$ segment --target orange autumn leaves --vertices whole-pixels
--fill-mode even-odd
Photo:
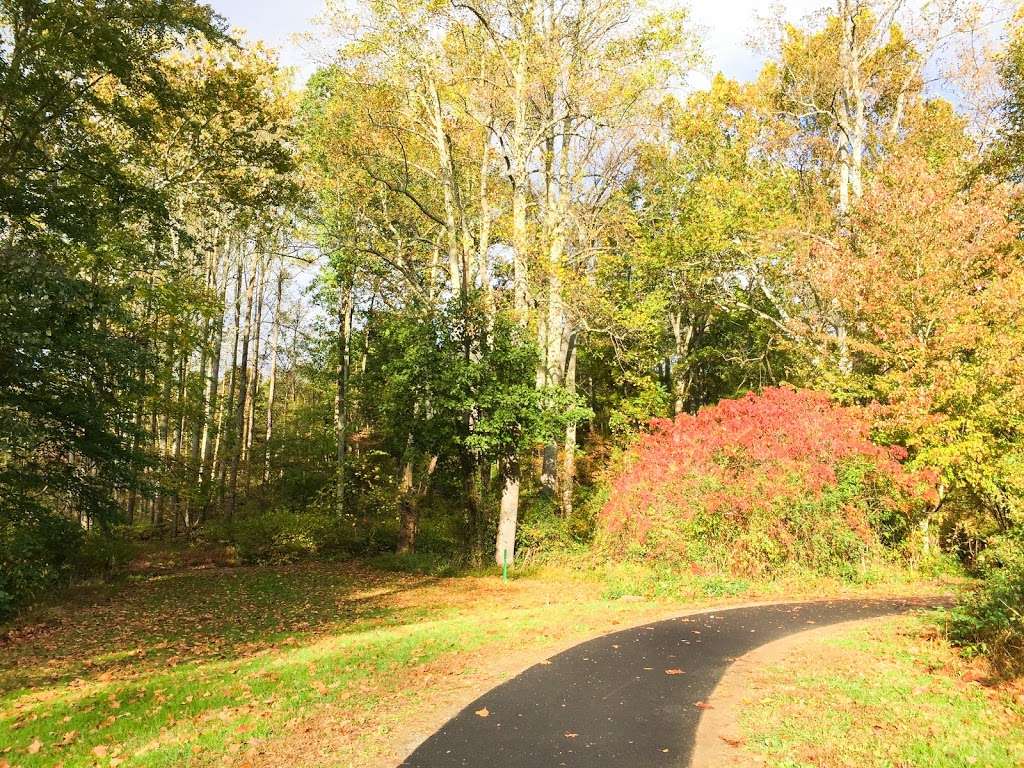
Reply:
[[[820,306],[829,306],[845,332],[852,371],[837,386],[851,396],[876,400],[886,406],[877,424],[888,438],[907,446],[916,464],[940,471],[947,485],[969,486],[974,496],[997,507],[1005,506],[1002,496],[1014,473],[1006,458],[1016,452],[1012,436],[1021,432],[1024,401],[1024,281],[1016,200],[1011,189],[984,178],[970,183],[949,163],[931,162],[924,153],[892,158],[866,191],[840,234],[830,240],[816,239],[803,255],[802,270]],[[836,340],[830,330],[820,334],[828,344]]]
[[[943,375],[938,369],[951,367],[1001,329],[1020,328],[1022,275],[1017,239],[1020,229],[1010,218],[1012,200],[1007,189],[979,182],[966,190],[959,175],[930,168],[924,159],[912,156],[894,160],[868,190],[851,216],[846,230],[830,240],[816,239],[803,256],[802,270],[820,303],[835,307],[846,332],[855,372],[876,373],[888,382],[887,393],[907,397],[921,396],[920,385]]]

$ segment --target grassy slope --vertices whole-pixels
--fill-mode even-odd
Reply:
[[[399,758],[413,736],[431,731],[453,707],[554,648],[626,624],[640,622],[733,593],[738,597],[821,595],[827,587],[815,584],[756,587],[656,575],[645,580],[634,572],[618,572],[603,580],[548,573],[503,584],[497,577],[440,578],[386,572],[359,565],[306,564],[279,568],[215,568],[151,574],[120,585],[83,589],[21,620],[0,643],[0,766],[112,766],[305,765],[380,766]],[[631,589],[658,596],[657,600],[607,600]],[[916,591],[921,585],[904,584],[899,591]],[[875,588],[891,593],[892,584]]]
[[[781,767],[860,768],[959,768],[963,767],[1012,768],[1024,765],[1024,693],[1007,685],[988,687],[981,684],[979,671],[965,663],[943,639],[931,617],[902,617],[844,632],[826,641],[820,651],[793,654],[762,672],[772,694],[748,705],[741,717],[749,749],[765,757],[767,764]]]

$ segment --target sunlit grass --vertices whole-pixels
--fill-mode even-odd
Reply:
[[[0,751],[12,766],[49,766],[59,761],[67,768],[100,764],[143,766],[211,765],[228,759],[257,743],[285,732],[289,724],[325,706],[342,706],[352,718],[370,712],[381,697],[401,688],[402,673],[485,647],[544,643],[552,632],[580,631],[641,612],[643,608],[602,600],[594,589],[580,588],[588,599],[558,598],[558,589],[476,578],[459,580],[457,588],[435,588],[431,579],[329,566],[309,566],[270,571],[252,569],[200,571],[71,596],[71,600],[86,598],[85,608],[69,612],[58,604],[36,616],[38,623],[19,628],[0,666]]]
[[[1016,768],[1024,764],[1024,708],[1009,691],[987,689],[972,678],[964,664],[926,618],[902,617],[847,632],[826,641],[826,651],[820,656],[810,652],[799,653],[763,672],[772,694],[747,706],[742,719],[750,747],[766,757],[769,764],[789,768],[832,767],[883,768],[965,768],[969,766]]]
[[[360,565],[308,564],[275,568],[214,568],[179,572],[80,590],[21,619],[0,655],[0,757],[14,766],[182,766],[243,765],[257,749],[293,764],[319,765],[319,755],[286,752],[298,726],[322,716],[350,739],[344,744],[361,766],[375,765],[391,747],[391,732],[405,716],[428,710],[432,696],[478,674],[474,653],[490,657],[576,640],[700,604],[781,596],[792,598],[839,591],[838,584],[793,587],[630,567],[588,569],[585,563],[538,566],[505,583],[495,575],[446,577],[402,570],[402,562],[391,560],[389,572]],[[921,583],[900,587],[894,581],[882,591],[921,590]]]

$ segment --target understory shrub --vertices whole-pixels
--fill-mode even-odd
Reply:
[[[557,502],[552,494],[540,492],[525,496],[520,512],[519,529],[517,534],[518,548],[517,560],[537,563],[584,551],[593,535],[593,514],[590,510],[590,499],[584,496],[589,489],[581,489],[579,498],[570,515],[563,515],[558,508]]]
[[[218,520],[208,522],[203,531],[204,538],[233,546],[239,561],[250,564],[282,564],[320,555],[351,554],[357,547],[356,526],[351,522],[321,511],[292,511],[285,508],[241,516],[234,521]]]
[[[910,473],[901,462],[907,456],[901,448],[876,445],[870,438],[870,414],[862,409],[837,405],[822,393],[773,387],[669,420],[657,420],[624,457],[611,483],[609,500],[600,514],[600,542],[616,556],[681,564],[702,570],[756,576],[773,574],[794,567],[826,575],[854,578],[891,553],[903,541],[916,517],[934,497],[934,477],[927,473]]]
[[[1024,530],[1017,528],[1004,535],[991,539],[987,548],[979,556],[976,565],[982,578],[981,586],[966,593],[950,613],[949,633],[951,640],[973,654],[986,655],[997,672],[1008,677],[1024,676]]]
[[[6,509],[0,517],[0,620],[9,615],[18,607],[36,598],[57,584],[68,580],[74,571],[84,535],[81,526],[70,520],[41,508]]]

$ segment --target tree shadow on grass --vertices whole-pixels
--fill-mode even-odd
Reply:
[[[368,623],[387,625],[423,618],[423,609],[400,607],[394,600],[401,593],[430,586],[437,578],[377,571],[356,563],[306,563],[272,568],[210,568],[158,573],[125,584],[89,586],[76,589],[57,602],[27,615],[0,637],[0,703],[15,692],[70,683],[130,679],[169,666],[192,662],[239,659],[283,643],[311,642],[317,635],[353,633]]]

